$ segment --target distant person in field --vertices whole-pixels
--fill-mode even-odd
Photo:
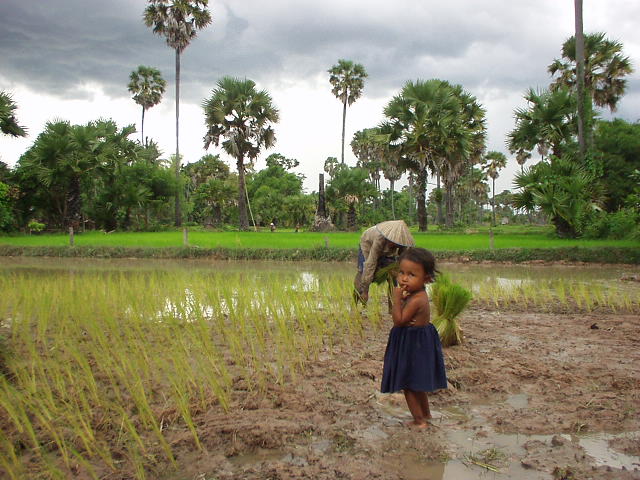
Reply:
[[[413,420],[407,425],[422,429],[428,427],[428,420],[432,418],[428,401],[427,392],[448,388],[441,344],[437,330],[430,322],[429,298],[425,290],[426,284],[434,281],[436,274],[435,259],[432,253],[422,248],[408,248],[399,257],[398,286],[394,288],[393,297],[392,317],[394,325],[390,332],[385,354],[381,389],[381,393],[403,392]]]
[[[275,232],[276,228],[276,226],[274,222],[272,221],[270,224],[270,230],[271,232]]]
[[[404,220],[394,220],[380,223],[368,229],[362,234],[360,241],[357,267],[358,271],[354,282],[354,286],[359,300],[366,304],[368,300],[369,288],[378,270],[395,262],[398,255],[404,248],[414,246],[415,242]]]

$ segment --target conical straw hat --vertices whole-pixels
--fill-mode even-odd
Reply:
[[[382,222],[376,225],[376,229],[388,240],[398,245],[406,247],[411,247],[415,246],[415,242],[406,223],[402,220],[395,220],[393,221],[388,221]]]

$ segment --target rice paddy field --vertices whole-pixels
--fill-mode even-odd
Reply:
[[[538,434],[576,434],[590,426],[596,432],[608,423],[629,459],[624,477],[597,476],[598,467],[584,460],[565,465],[577,472],[595,467],[595,478],[640,478],[633,472],[639,418],[640,381],[630,365],[638,359],[637,329],[640,325],[640,283],[622,280],[638,273],[631,267],[442,264],[440,268],[474,293],[471,307],[461,321],[466,344],[445,350],[451,388],[431,398],[439,425],[434,435],[421,439],[397,423],[403,416],[402,400],[376,394],[389,321],[384,288],[375,286],[367,310],[354,308],[351,297],[353,265],[342,263],[312,263],[64,259],[4,257],[0,263],[0,474],[4,478],[182,479],[273,478],[453,478],[485,478],[487,464],[514,478],[548,478],[549,460],[524,470],[522,447],[479,446],[500,434]],[[546,418],[518,433],[522,394],[535,406],[535,419],[548,407],[534,380],[528,394],[520,391],[530,378],[520,370],[528,368],[533,376],[552,375],[549,367],[532,367],[545,349],[529,352],[529,360],[509,359],[514,352],[527,352],[523,332],[537,324],[529,339],[548,346],[564,337],[567,350],[602,344],[602,352],[589,358],[613,358],[611,342],[624,346],[627,360],[615,368],[625,373],[611,400],[601,378],[612,373],[574,374],[576,411],[558,416],[550,430]],[[448,431],[478,433],[473,422],[491,426],[473,449],[450,437]],[[386,453],[397,452],[398,444],[409,443],[406,476],[397,476],[397,464]],[[582,420],[579,404],[590,414],[620,413],[615,422],[605,415],[602,422]],[[509,461],[504,465],[479,453],[496,447]],[[492,356],[501,359],[501,374],[483,364]],[[513,418],[499,404],[514,397]],[[572,386],[557,394],[558,403],[572,397]],[[582,448],[579,440],[564,440],[568,448]],[[479,414],[468,405],[490,405]],[[603,334],[601,341],[583,335]],[[563,331],[572,324],[579,333]],[[535,445],[524,453],[534,455]],[[466,420],[456,417],[463,410]]]

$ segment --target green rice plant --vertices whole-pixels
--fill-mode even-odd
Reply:
[[[433,323],[438,331],[442,344],[445,347],[462,343],[462,330],[455,320],[466,307],[472,298],[471,292],[460,285],[452,283],[446,275],[440,274],[432,285],[432,296],[434,304],[436,308],[436,316]]]
[[[567,299],[566,295],[565,284],[563,280],[558,280],[560,281],[556,281],[552,287],[555,291],[556,297],[562,306],[565,307],[567,306]]]

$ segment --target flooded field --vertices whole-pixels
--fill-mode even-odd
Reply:
[[[413,432],[401,423],[409,416],[402,395],[378,394],[384,349],[390,324],[382,287],[376,290],[366,313],[352,308],[350,294],[353,265],[340,263],[303,263],[0,258],[0,333],[2,360],[0,382],[0,475],[11,478],[290,479],[298,478],[458,479],[512,478],[533,479],[640,479],[640,340],[640,283],[632,281],[638,268],[622,266],[574,266],[441,264],[439,268],[473,291],[474,299],[460,321],[466,339],[463,345],[444,349],[450,388],[430,396],[435,416],[428,432]]]

